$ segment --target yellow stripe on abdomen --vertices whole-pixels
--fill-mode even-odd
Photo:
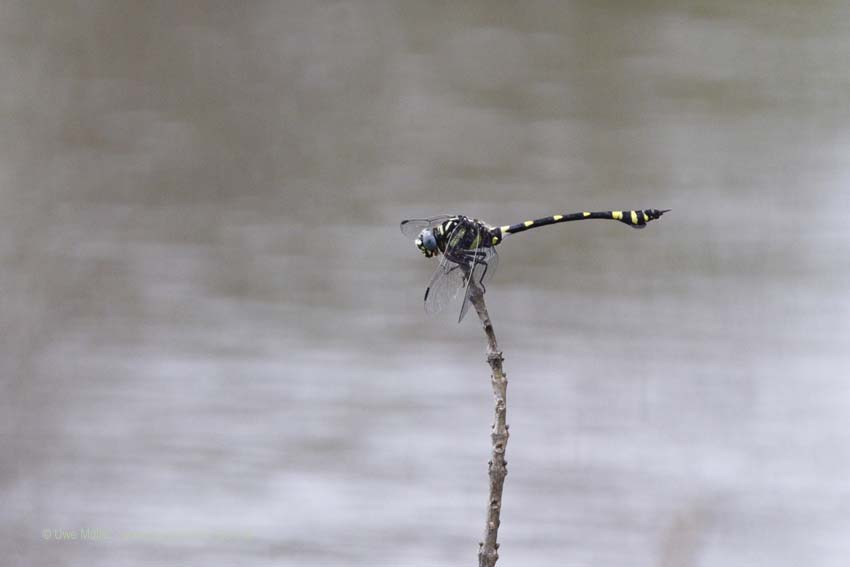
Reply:
[[[632,210],[631,212],[630,210],[630,215],[632,224],[637,225],[638,223],[638,219],[636,211]]]
[[[611,214],[613,219],[618,220],[622,220],[623,218],[623,212],[621,211],[612,211]]]

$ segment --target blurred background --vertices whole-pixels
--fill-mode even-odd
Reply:
[[[570,211],[670,207],[674,210],[642,232],[602,221],[560,225],[507,238],[487,298],[508,371],[510,437],[499,565],[612,566],[845,566],[850,555],[850,263],[850,66],[850,10],[846,2],[714,1],[544,2],[3,2],[0,24],[0,459],[0,552],[9,565],[474,565],[484,521],[492,400],[483,334],[474,315],[456,325],[456,307],[435,318],[425,317],[421,298],[433,267],[397,229],[401,219],[460,212],[499,225]]]

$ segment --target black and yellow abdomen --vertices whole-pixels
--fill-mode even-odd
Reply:
[[[512,225],[508,225],[500,227],[501,234],[513,234],[552,224],[589,219],[597,219],[616,220],[635,228],[644,228],[649,221],[657,219],[669,210],[647,209],[643,210],[613,211],[591,212],[580,212],[561,215],[555,215]]]

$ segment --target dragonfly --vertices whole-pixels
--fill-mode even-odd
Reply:
[[[424,298],[425,311],[430,314],[439,313],[459,295],[463,295],[458,323],[462,321],[468,311],[474,293],[483,294],[498,265],[498,255],[495,248],[506,236],[549,225],[588,219],[616,220],[636,229],[644,229],[649,222],[659,218],[671,209],[644,209],[644,210],[581,212],[554,215],[511,225],[495,227],[479,220],[461,215],[442,215],[429,218],[403,220],[400,225],[401,231],[406,237],[413,239],[416,246],[427,258],[440,257],[440,261],[427,285]]]

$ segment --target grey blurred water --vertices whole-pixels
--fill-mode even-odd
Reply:
[[[401,218],[459,212],[502,224],[573,210],[659,207],[674,211],[641,232],[603,221],[563,225],[508,238],[500,248],[501,266],[486,295],[509,373],[509,467],[502,518],[500,565],[637,566],[845,566],[850,555],[850,398],[848,383],[850,208],[850,9],[844,2],[572,2],[564,3],[214,2],[8,2],[0,19],[0,350],[0,538],[0,553],[9,565],[462,565],[473,563],[483,523],[492,403],[482,333],[472,317],[456,326],[453,313],[426,319],[420,300],[432,266],[397,231]],[[101,530],[101,537],[56,539],[83,530]]]

